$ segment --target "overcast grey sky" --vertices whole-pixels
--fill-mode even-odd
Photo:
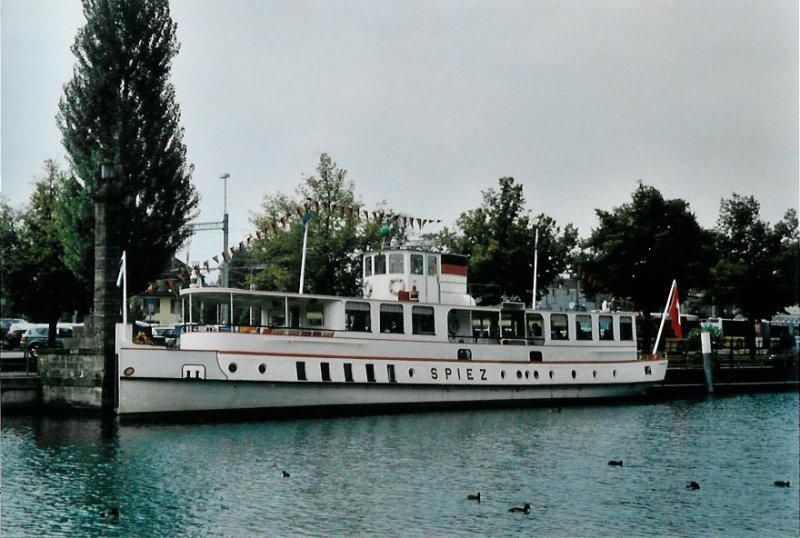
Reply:
[[[222,220],[222,173],[229,172],[228,199],[233,245],[253,231],[249,219],[266,194],[292,193],[301,178],[314,172],[321,152],[327,152],[347,172],[369,208],[383,200],[398,212],[451,224],[461,212],[481,205],[481,191],[496,186],[498,177],[512,176],[523,185],[529,209],[552,216],[561,224],[574,223],[585,237],[597,223],[594,208],[610,209],[628,201],[638,179],[657,187],[666,197],[687,199],[703,227],[715,224],[721,198],[735,192],[754,195],[762,204],[762,216],[773,223],[798,202],[798,0],[685,0],[365,1],[173,0],[171,5],[181,47],[172,70],[190,162],[195,164],[194,182],[202,196],[200,221]],[[16,206],[26,203],[46,158],[67,164],[54,119],[63,84],[69,79],[74,61],[70,47],[83,18],[79,0],[2,0],[2,192]],[[201,261],[221,251],[221,232],[202,232],[191,241],[191,259]]]

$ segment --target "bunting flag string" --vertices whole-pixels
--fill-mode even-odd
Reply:
[[[387,220],[392,224],[421,231],[426,224],[441,223],[440,219],[421,218],[399,213],[388,213],[382,210],[369,211],[358,206],[342,205],[334,203],[325,203],[308,199],[303,205],[295,206],[295,213],[302,219],[309,210],[317,212],[322,210],[343,218],[362,220],[379,223]],[[264,239],[269,231],[276,233],[288,230],[294,213],[286,212],[263,225],[238,243],[238,251],[243,252],[252,245],[254,241]],[[208,273],[219,270],[222,263],[229,262],[237,247],[233,247],[211,257],[216,265],[212,267],[208,260],[191,266],[186,266],[185,276],[179,273],[178,278],[183,284],[187,276],[191,278],[193,270],[199,278],[203,269]]]

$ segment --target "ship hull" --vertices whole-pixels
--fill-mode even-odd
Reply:
[[[120,349],[120,372],[118,414],[125,416],[164,414],[268,411],[275,415],[323,412],[327,414],[430,408],[509,406],[632,397],[640,394],[653,384],[664,381],[667,361],[543,362],[414,360],[408,358],[298,355],[243,352],[161,350],[134,347]]]

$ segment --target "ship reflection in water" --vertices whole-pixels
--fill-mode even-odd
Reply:
[[[800,531],[798,399],[797,393],[767,393],[660,402],[647,405],[568,406],[556,414],[545,408],[387,415],[333,419],[173,425],[159,424],[118,425],[91,419],[3,416],[2,535],[77,536],[419,535],[440,536],[533,535],[551,536],[742,535],[797,536]],[[532,508],[516,514],[508,509],[528,504]],[[466,499],[480,490],[480,503]],[[776,481],[791,482],[791,487],[775,487]],[[686,488],[693,481],[702,487]]]

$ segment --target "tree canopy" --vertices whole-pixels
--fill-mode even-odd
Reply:
[[[92,298],[63,262],[64,251],[59,237],[60,221],[57,214],[64,175],[53,161],[47,160],[44,166],[44,176],[37,181],[27,209],[17,214],[4,203],[0,215],[0,228],[2,264],[3,297],[12,303],[15,311],[24,314],[30,319],[43,320],[51,325],[50,337],[54,338],[56,324],[64,313],[86,309]]]
[[[735,193],[730,198],[721,200],[719,217],[714,235],[717,252],[717,260],[711,270],[712,279],[710,289],[714,302],[728,309],[728,314],[733,314],[735,309],[751,319],[768,318],[788,306],[797,303],[797,264],[798,232],[796,211],[789,210],[782,221],[773,227],[760,218],[760,204],[751,196],[742,196]]]
[[[504,299],[528,301],[532,294],[535,232],[539,229],[539,246],[538,285],[540,292],[553,282],[570,267],[572,252],[577,243],[577,230],[569,223],[562,230],[553,219],[543,214],[532,219],[526,209],[522,184],[515,184],[513,177],[499,178],[499,188],[484,190],[482,207],[462,213],[458,219],[454,230],[445,230],[439,235],[438,242],[452,251],[469,256],[469,269],[472,295],[483,304],[495,304]]]
[[[187,225],[197,208],[198,196],[191,182],[192,166],[186,164],[179,108],[169,78],[171,63],[179,48],[176,37],[176,24],[171,20],[168,0],[82,0],[86,23],[78,32],[72,48],[76,61],[71,80],[64,86],[57,121],[75,176],[68,179],[63,195],[61,236],[65,247],[64,262],[81,280],[90,281],[93,275],[94,204],[92,196],[95,191],[101,162],[108,161],[114,164],[121,182],[122,199],[121,218],[121,248],[127,250],[129,287],[135,292],[141,290],[158,275],[190,233]]]
[[[583,243],[584,251],[580,269],[588,292],[606,292],[622,299],[630,299],[648,320],[652,312],[660,311],[664,304],[673,278],[678,281],[679,288],[685,290],[705,283],[707,276],[706,269],[710,255],[708,235],[699,225],[687,202],[681,199],[665,199],[656,188],[640,183],[632,195],[632,201],[610,211],[596,210],[600,224]],[[650,335],[645,332],[646,346]],[[646,332],[649,324],[645,324]]]
[[[262,206],[263,212],[253,218],[253,223],[263,236],[254,243],[249,255],[253,274],[248,276],[249,282],[261,289],[298,291],[299,285],[303,236],[303,216],[309,215],[306,266],[304,290],[309,293],[354,295],[358,292],[361,273],[361,256],[367,248],[379,246],[381,240],[379,220],[359,218],[359,202],[356,197],[353,182],[347,179],[347,171],[339,168],[329,155],[322,153],[317,169],[317,175],[308,176],[299,184],[294,198],[281,194],[266,197]]]

